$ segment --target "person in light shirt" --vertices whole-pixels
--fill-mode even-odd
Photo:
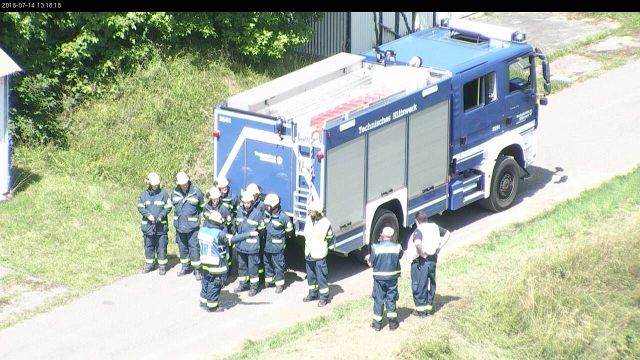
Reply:
[[[448,230],[444,230],[444,235],[442,238],[440,228],[437,224],[429,222],[426,213],[419,211],[415,217],[417,227],[412,235],[411,240],[415,247],[415,257],[411,264],[411,282],[414,302],[416,307],[413,314],[420,317],[424,317],[431,313],[433,309],[433,304],[436,291],[436,267],[438,254],[445,241],[451,235]]]

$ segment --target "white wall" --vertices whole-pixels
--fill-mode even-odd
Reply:
[[[10,178],[9,139],[8,114],[8,76],[0,77],[0,200],[4,200],[2,194],[9,192]]]

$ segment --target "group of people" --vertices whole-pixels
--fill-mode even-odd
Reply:
[[[167,272],[168,214],[174,209],[173,219],[181,266],[178,277],[193,272],[196,280],[201,281],[200,306],[210,312],[222,311],[218,301],[222,289],[227,283],[227,276],[232,265],[231,249],[235,248],[237,255],[238,285],[233,292],[248,291],[248,296],[255,296],[260,290],[260,274],[264,272],[264,287],[275,286],[275,293],[282,293],[285,285],[285,250],[287,242],[295,236],[291,218],[281,209],[279,195],[270,192],[262,199],[260,187],[250,183],[237,198],[233,195],[226,178],[218,177],[206,197],[184,172],[176,174],[176,186],[170,197],[160,186],[160,175],[151,172],[146,179],[148,187],[139,197],[138,209],[142,217],[141,226],[144,240],[145,262],[143,273],[148,273],[158,267],[160,276]],[[415,226],[407,251],[412,253],[411,272],[412,293],[416,308],[413,314],[423,318],[432,312],[436,288],[436,265],[439,252],[450,234],[428,219],[427,214],[420,210],[415,217]],[[398,298],[398,281],[401,271],[401,259],[405,253],[400,244],[391,241],[395,233],[393,227],[384,227],[377,243],[372,244],[369,255],[365,258],[373,273],[374,282],[372,296],[374,300],[372,329],[381,331],[385,306],[390,330],[398,329],[396,306]],[[319,300],[317,305],[323,308],[329,301],[328,267],[326,260],[329,244],[334,237],[330,221],[323,214],[323,205],[316,200],[311,202],[307,208],[310,221],[305,226],[305,263],[309,293],[303,298],[304,302]],[[200,215],[205,219],[200,227]]]
[[[222,311],[218,301],[222,289],[227,283],[227,278],[232,262],[231,250],[235,249],[237,259],[238,285],[233,292],[248,291],[248,296],[255,296],[260,290],[260,275],[264,274],[264,287],[275,287],[275,293],[282,293],[285,285],[285,250],[287,241],[295,236],[292,220],[281,208],[279,196],[272,192],[261,198],[261,189],[255,184],[249,184],[238,197],[233,195],[227,179],[223,177],[216,178],[206,197],[184,171],[176,174],[176,186],[170,196],[160,186],[160,176],[156,173],[149,173],[146,180],[148,187],[140,196],[137,206],[142,217],[141,226],[144,241],[145,263],[142,272],[149,273],[158,267],[160,275],[165,275],[167,270],[168,218],[170,211],[174,210],[173,221],[181,266],[178,277],[192,272],[196,280],[201,281],[200,306],[210,312]],[[334,237],[330,222],[323,214],[323,205],[317,201],[312,201],[308,206],[309,221],[305,227],[305,260],[309,290],[303,301],[319,300],[317,306],[322,307],[329,302],[328,270],[326,259],[328,252],[328,244]],[[203,214],[202,227],[200,219]]]

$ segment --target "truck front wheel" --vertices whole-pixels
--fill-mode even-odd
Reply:
[[[513,203],[518,192],[520,177],[520,168],[516,161],[511,157],[500,155],[496,161],[493,173],[489,198],[484,199],[479,202],[481,206],[493,212],[500,212],[510,207]]]
[[[397,243],[399,240],[399,222],[396,216],[392,211],[385,209],[378,209],[375,214],[372,223],[370,238],[370,244],[364,246],[360,249],[353,252],[353,254],[356,258],[359,261],[366,264],[365,258],[369,253],[370,245],[375,244],[379,242],[379,238],[383,228],[388,226],[394,229],[394,235],[391,240]]]

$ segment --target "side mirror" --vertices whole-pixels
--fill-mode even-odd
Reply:
[[[540,106],[541,105],[546,106],[548,104],[548,100],[546,96],[544,96],[539,99]]]

